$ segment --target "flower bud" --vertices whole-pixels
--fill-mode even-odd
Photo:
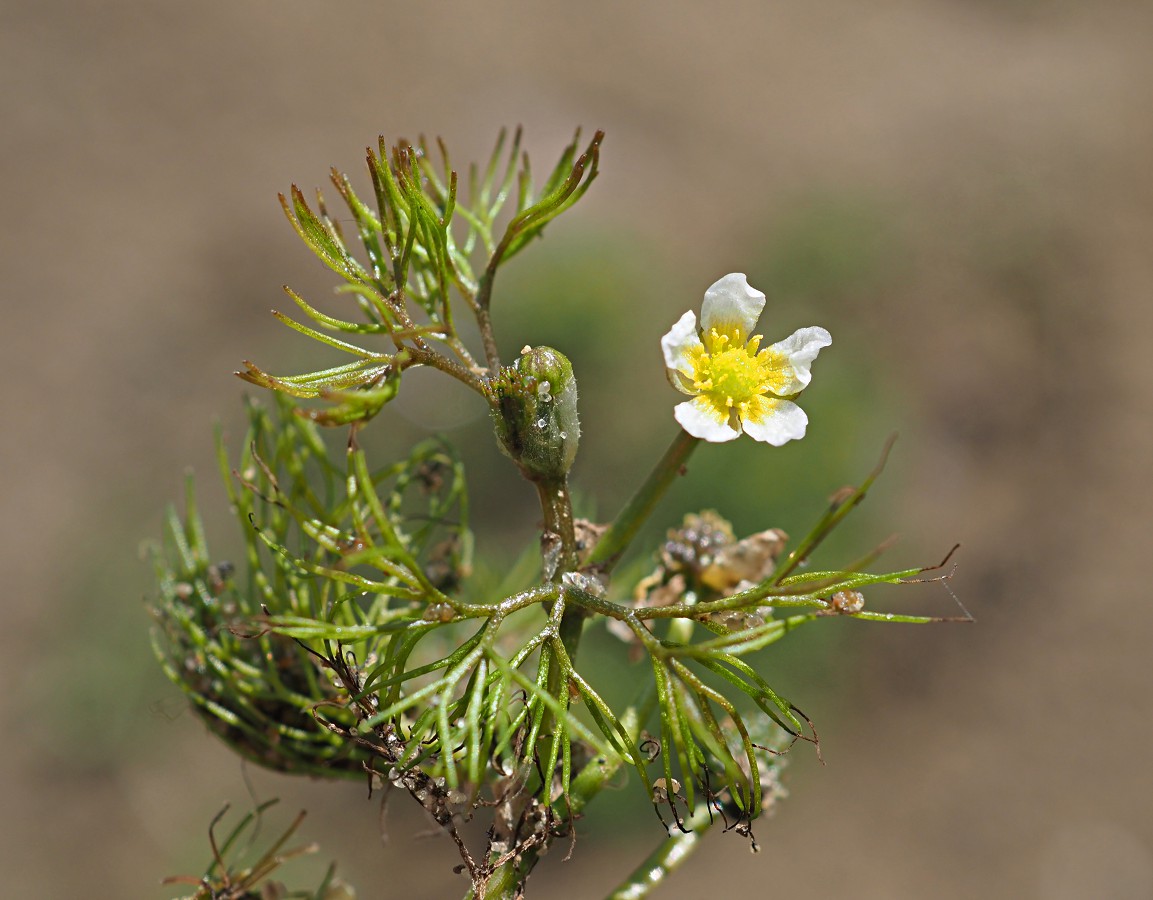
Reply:
[[[503,368],[494,386],[494,416],[497,435],[504,452],[515,460],[529,480],[562,479],[570,469],[576,454],[579,438],[579,423],[577,411],[577,387],[571,364],[563,354],[549,347],[526,348],[513,365]]]

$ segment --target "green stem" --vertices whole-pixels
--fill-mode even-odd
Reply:
[[[496,870],[489,879],[482,895],[477,895],[473,889],[466,895],[465,900],[513,900],[517,895],[517,886],[522,883],[536,863],[538,858],[532,851],[521,856],[518,861],[508,863]]]
[[[551,540],[559,540],[554,570],[551,574],[552,582],[558,584],[566,573],[575,571],[579,562],[571,504],[566,478],[535,481],[544,518],[544,533]],[[559,612],[561,619],[556,629],[570,661],[575,659],[587,615],[580,607],[563,605]],[[548,692],[560,700],[568,697],[567,675],[555,654],[550,659],[547,687]],[[559,726],[554,715],[549,712],[543,733],[550,733]],[[549,615],[555,616],[558,611],[554,606]],[[563,604],[563,597],[556,602]]]
[[[580,815],[587,803],[604,789],[622,766],[623,761],[618,755],[606,758],[599,757],[590,762],[573,778],[570,813],[575,817]],[[494,871],[487,884],[482,900],[511,900],[516,896],[517,886],[523,883],[537,863],[540,857],[538,848],[532,848],[516,860],[508,863]],[[649,682],[644,685],[636,701],[621,718],[621,723],[635,739],[651,714],[656,702],[655,687]],[[481,900],[474,891],[470,891],[464,900]]]
[[[500,371],[501,363],[499,353],[493,331],[488,304],[488,297],[486,293],[483,305],[477,305],[474,309],[476,319],[480,333],[490,377],[495,378]],[[486,282],[486,287],[491,287],[491,279]]]
[[[544,521],[544,534],[548,540],[558,540],[560,544],[554,572],[550,580],[558,584],[563,574],[573,571],[577,568],[578,560],[571,501],[566,478],[562,477],[558,479],[544,479],[534,482],[537,488]]]
[[[592,551],[587,563],[609,570],[614,566],[676,477],[700,441],[681,430],[645,482],[628,503]]]
[[[555,535],[561,542],[552,581],[559,584],[564,574],[576,570],[579,564],[571,502],[566,479],[536,482],[543,512],[545,533]],[[587,614],[585,610],[575,605],[563,610],[558,632],[570,659],[575,659]]]
[[[703,835],[713,823],[707,805],[702,801],[694,814],[685,823],[689,830],[686,834],[678,830],[664,841],[608,896],[607,900],[635,900],[646,897],[680,866],[699,845]]]
[[[574,605],[570,608],[566,606],[558,628],[558,633],[562,643],[570,659],[575,659],[579,646],[584,624],[587,617],[586,612]]]
[[[460,364],[428,348],[408,347],[403,352],[407,353],[409,358],[408,365],[420,364],[429,366],[440,370],[453,377],[473,390],[487,397],[488,389],[486,382],[478,376]]]

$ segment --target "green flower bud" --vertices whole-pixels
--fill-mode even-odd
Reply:
[[[576,454],[579,440],[579,423],[577,411],[577,386],[570,361],[557,350],[546,347],[526,348],[513,365],[503,368],[494,386],[494,416],[496,432],[503,451],[517,463],[528,478],[535,481],[563,478],[570,469]]]

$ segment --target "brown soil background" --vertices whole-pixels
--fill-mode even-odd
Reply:
[[[644,352],[715,276],[750,267],[786,215],[803,217],[812,197],[869,197],[901,251],[875,282],[812,295],[810,307],[786,314],[827,325],[838,339],[823,377],[853,378],[850,361],[867,367],[886,396],[858,409],[870,428],[903,430],[882,511],[907,537],[900,562],[928,561],[955,540],[964,544],[955,587],[980,621],[972,627],[859,629],[850,658],[819,664],[827,768],[797,760],[789,802],[757,831],[765,852],[753,859],[739,838],[715,835],[660,896],[1147,898],[1153,896],[1153,784],[1146,758],[1153,734],[1149,561],[1153,392],[1153,11],[1147,3],[956,0],[850,2],[480,3],[110,3],[6,1],[0,8],[0,261],[4,296],[0,348],[5,398],[0,455],[3,596],[0,868],[7,897],[171,897],[160,877],[197,869],[208,859],[204,828],[225,799],[244,807],[247,789],[313,810],[305,829],[367,897],[452,897],[462,892],[447,844],[406,836],[425,825],[395,804],[387,847],[360,786],[311,785],[244,770],[186,714],[149,657],[144,610],[150,574],[133,552],[191,464],[211,482],[213,416],[236,425],[239,387],[229,374],[241,358],[283,361],[300,349],[265,315],[285,281],[318,295],[328,283],[280,220],[273,196],[292,182],[320,184],[330,163],[352,171],[374,135],[444,135],[461,161],[483,154],[498,125],[521,123],[542,166],[578,123],[607,130],[602,179],[547,242],[555,252],[602,227],[652,267],[641,296],[619,297],[643,312],[615,346]],[[529,896],[600,897],[637,858],[620,836],[582,842],[572,862],[548,858]],[[639,410],[633,428],[665,439],[671,395],[648,356],[628,372]],[[647,817],[627,827],[646,846],[653,838]],[[859,466],[829,474],[834,482],[858,477]],[[630,458],[620,485],[646,468]]]

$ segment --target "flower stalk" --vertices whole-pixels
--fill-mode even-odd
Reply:
[[[632,497],[594,547],[587,561],[588,566],[605,571],[611,571],[675,479],[684,473],[684,468],[693,452],[700,443],[699,439],[682,430],[677,432],[670,445],[644,482]]]

